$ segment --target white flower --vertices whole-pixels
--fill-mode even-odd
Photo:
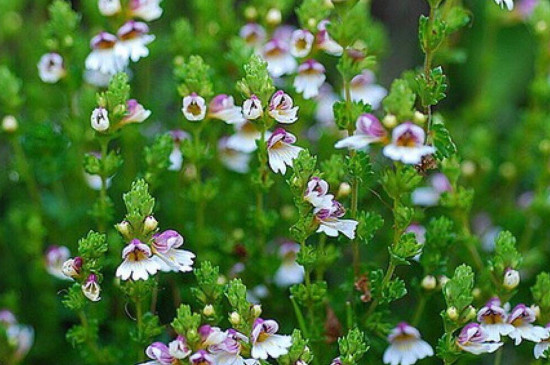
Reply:
[[[269,356],[273,358],[277,358],[288,353],[288,348],[292,345],[291,337],[277,334],[279,326],[274,320],[264,320],[259,318],[255,320],[251,334],[251,343],[252,345],[251,354],[253,358],[258,359],[266,360]]]
[[[500,300],[497,298],[493,298],[483,307],[477,312],[477,318],[480,326],[487,336],[487,341],[499,342],[501,340],[501,336],[507,336],[514,330],[514,326],[508,323],[506,323],[507,317],[506,311],[500,306]]]
[[[37,65],[40,79],[46,83],[55,83],[57,82],[66,75],[66,71],[64,67],[63,60],[62,56],[57,53],[47,53],[42,56],[39,61]]]
[[[181,169],[183,161],[183,155],[180,148],[181,142],[185,139],[189,139],[190,137],[188,133],[182,130],[171,130],[170,133],[174,143],[173,149],[169,157],[170,163],[168,170],[173,171],[178,171]]]
[[[187,344],[186,338],[180,335],[178,335],[175,339],[168,344],[169,351],[170,355],[177,359],[183,359],[190,355],[191,354],[191,350],[189,348]]]
[[[426,341],[422,340],[419,331],[415,328],[404,322],[401,322],[393,329],[388,337],[390,345],[385,351],[383,357],[383,362],[386,364],[397,365],[411,365],[422,359],[433,355],[434,353],[432,348]]]
[[[191,352],[188,348],[185,339],[181,336],[179,336],[167,346],[163,343],[159,342],[155,342],[148,346],[145,352],[148,357],[153,360],[142,364],[143,365],[171,365],[179,359],[183,359],[187,357]]]
[[[306,30],[298,29],[293,32],[291,37],[290,46],[291,44],[290,52],[293,56],[299,58],[303,58],[307,56],[310,52],[312,48],[315,39],[314,35],[310,32]]]
[[[162,15],[163,11],[159,4],[163,0],[130,0],[129,7],[131,16],[138,17],[144,20],[149,22],[158,19]]]
[[[14,324],[7,327],[6,334],[8,343],[15,347],[15,353],[13,354],[13,358],[16,364],[28,353],[33,344],[34,340],[34,332],[33,327],[19,324]]]
[[[110,125],[109,117],[108,116],[108,112],[105,108],[101,107],[97,107],[99,108],[94,109],[91,116],[91,125],[93,129],[99,132],[103,132],[109,129]]]
[[[248,23],[241,28],[239,33],[240,37],[244,39],[247,44],[252,47],[257,49],[262,45],[265,40],[266,36],[266,32],[262,26],[256,23]]]
[[[249,171],[249,164],[251,157],[250,153],[245,153],[228,147],[228,137],[224,137],[219,140],[218,145],[218,149],[219,157],[224,166],[230,170],[240,173],[245,173]]]
[[[206,104],[204,99],[200,96],[193,92],[192,94],[183,98],[183,106],[182,111],[186,119],[190,121],[200,121],[204,119],[206,114]]]
[[[513,10],[514,6],[513,0],[495,0],[496,4],[502,7],[506,6],[509,11]]]
[[[298,73],[294,80],[293,85],[297,92],[303,94],[304,99],[310,99],[317,96],[321,87],[326,79],[324,66],[320,63],[312,59],[305,62],[298,67]]]
[[[154,235],[152,244],[154,256],[159,258],[158,265],[161,271],[167,271],[165,272],[176,271],[186,272],[192,270],[193,260],[195,256],[192,252],[178,248],[182,246],[184,242],[183,237],[177,232],[173,230],[168,230]]]
[[[422,161],[422,157],[428,155],[435,153],[435,147],[424,145],[425,137],[425,133],[422,128],[410,122],[404,122],[392,130],[392,142],[383,148],[383,154],[387,157],[393,160],[400,161],[406,164],[418,164]]]
[[[94,86],[99,87],[107,87],[113,75],[111,74],[101,72],[97,70],[91,70],[87,69],[84,73],[84,78],[86,82]]]
[[[220,94],[215,97],[210,101],[208,110],[208,114],[210,118],[219,119],[229,124],[236,124],[243,123],[246,121],[243,117],[241,107],[235,105],[233,97],[224,94]]]
[[[253,123],[247,121],[247,122],[240,124],[235,125],[236,133],[228,137],[226,142],[226,147],[233,150],[238,151],[245,153],[250,153],[256,150],[257,146],[256,141],[261,138],[261,133]],[[269,138],[271,132],[266,132],[265,138]]]
[[[121,5],[120,0],[99,0],[98,3],[98,7],[101,14],[105,16],[111,16],[117,14],[121,9]]]
[[[533,325],[536,319],[535,312],[530,308],[522,304],[518,304],[510,313],[507,319],[508,323],[514,326],[514,330],[507,335],[514,340],[516,346],[520,344],[523,339],[534,342],[538,342],[549,337],[549,333],[547,329],[540,326]]]
[[[296,262],[296,256],[300,249],[300,245],[293,242],[287,242],[282,244],[279,250],[279,255],[282,259],[281,265],[275,274],[274,283],[280,287],[287,287],[294,284],[298,284],[302,282],[304,278],[304,268]]]
[[[214,361],[216,365],[251,365],[260,364],[256,359],[245,359],[240,355],[242,347],[241,342],[248,343],[247,337],[240,333],[230,328],[226,333],[225,339],[221,343],[209,347],[209,350],[214,357]]]
[[[463,327],[457,339],[457,345],[463,350],[469,352],[473,354],[478,355],[485,353],[492,353],[499,349],[503,344],[502,342],[488,342],[487,334],[481,327],[478,323],[471,323]]]
[[[71,278],[66,276],[63,272],[63,266],[66,261],[70,258],[70,252],[68,248],[64,246],[59,246],[51,245],[47,250],[45,255],[46,267],[47,272],[53,276],[59,279],[66,280]]]
[[[115,45],[115,53],[125,59],[129,59],[136,63],[141,58],[147,57],[149,55],[149,51],[147,45],[155,39],[154,35],[148,34],[149,28],[146,23],[130,20],[120,27],[117,33],[119,40]]]
[[[91,40],[91,45],[92,51],[87,57],[85,63],[86,69],[94,71],[98,71],[104,74],[112,75],[123,70],[128,65],[128,58],[123,57],[115,51],[117,40],[116,36],[106,32],[101,32]]]
[[[332,105],[337,101],[340,100],[334,92],[329,84],[325,83],[320,87],[319,94],[316,98],[317,105],[315,111],[315,119],[320,123],[321,127],[331,128],[335,128],[334,114]]]
[[[369,70],[365,70],[360,74],[355,76],[350,83],[350,91],[352,100],[357,101],[362,101],[371,105],[373,109],[378,109],[382,100],[387,94],[387,90],[382,86],[375,84],[375,75]]]
[[[123,280],[127,280],[131,277],[134,280],[147,280],[149,276],[157,273],[161,268],[161,266],[158,259],[153,257],[151,248],[137,239],[133,239],[122,251],[122,257],[124,260],[119,266],[116,271],[116,276]]]
[[[297,63],[295,59],[290,53],[287,45],[280,40],[276,39],[273,39],[266,43],[263,49],[263,58],[268,62],[268,70],[272,77],[278,78],[286,74],[290,74],[294,72],[297,66]]]
[[[333,199],[331,206],[327,208],[328,207],[319,208],[314,211],[316,216],[316,218],[319,223],[318,233],[322,232],[331,237],[337,237],[339,232],[340,232],[350,239],[355,238],[355,230],[358,224],[358,222],[354,220],[342,219],[338,219],[345,215],[345,208],[337,201]]]
[[[94,302],[96,302],[100,300],[101,299],[100,295],[101,289],[97,280],[98,280],[96,275],[94,274],[90,274],[83,285],[81,287],[83,294],[90,300]]]
[[[331,208],[334,197],[332,194],[328,194],[329,188],[328,183],[324,180],[318,177],[311,177],[307,185],[306,190],[304,194],[304,199],[313,205],[313,207],[321,209],[322,208]]]
[[[335,56],[341,56],[343,52],[343,47],[331,38],[326,28],[326,26],[330,23],[328,20],[324,20],[319,22],[318,26],[317,40],[316,40],[318,48],[324,51],[328,54]]]
[[[267,144],[269,164],[271,168],[275,173],[279,172],[284,175],[286,172],[286,166],[292,166],[293,161],[298,155],[302,148],[293,145],[296,141],[296,137],[290,133],[281,128],[277,128],[268,139]]]
[[[253,120],[257,119],[263,115],[263,109],[260,101],[255,95],[251,95],[251,97],[243,102],[242,112],[244,116],[248,120]]]
[[[136,123],[140,123],[147,119],[151,115],[151,111],[144,108],[137,100],[133,99],[129,99],[127,102],[127,115],[122,119],[121,124]]]
[[[297,114],[299,107],[293,105],[293,101],[291,97],[283,91],[279,90],[272,95],[268,109],[268,114],[278,122],[285,124],[291,124],[297,121]]]
[[[76,277],[80,275],[80,272],[82,267],[83,261],[81,257],[76,257],[74,258],[68,259],[63,263],[62,268],[62,272],[66,277],[71,279]]]
[[[335,144],[335,148],[363,149],[374,143],[379,142],[385,139],[387,135],[387,133],[378,119],[372,114],[363,114],[356,120],[356,128],[353,134],[339,141]]]

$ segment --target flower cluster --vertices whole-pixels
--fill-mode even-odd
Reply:
[[[20,362],[27,354],[33,345],[34,339],[34,331],[32,327],[18,323],[18,322],[14,314],[9,309],[0,309],[0,334],[7,339],[7,348],[3,348],[3,354],[6,353],[10,356],[6,359],[15,364]]]
[[[156,365],[188,364],[195,365],[260,365],[259,359],[266,360],[270,357],[275,359],[288,353],[291,342],[290,336],[277,334],[279,327],[277,321],[257,318],[254,323],[251,331],[248,336],[231,328],[224,331],[219,328],[208,325],[202,325],[198,330],[200,339],[195,349],[191,349],[188,345],[186,339],[180,335],[167,345],[157,341],[146,348],[146,354],[152,360],[143,364]]]

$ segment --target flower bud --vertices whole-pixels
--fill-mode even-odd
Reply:
[[[469,160],[466,160],[462,162],[461,167],[461,171],[464,176],[469,177],[473,176],[475,174],[476,170],[476,166],[474,162]]]
[[[453,307],[449,307],[446,312],[447,315],[450,320],[455,321],[457,320],[459,316],[458,311],[456,307],[452,306]]]
[[[548,27],[547,24],[544,20],[541,20],[537,22],[535,26],[535,30],[540,34],[541,34],[545,33]]]
[[[512,290],[516,288],[519,284],[520,282],[520,276],[518,271],[513,269],[507,269],[504,275],[503,282],[503,286],[508,290]]]
[[[317,23],[315,19],[313,18],[311,18],[307,20],[308,27],[312,28],[316,28],[317,27]]]
[[[69,259],[64,262],[62,267],[62,271],[64,275],[70,278],[74,278],[78,276],[79,276],[82,267],[83,261],[81,257],[77,257],[73,258]]]
[[[207,304],[203,309],[203,314],[208,317],[213,316],[215,313],[214,307],[210,304]]]
[[[477,312],[474,307],[470,305],[467,310],[465,316],[464,320],[467,322],[475,318]]]
[[[438,278],[440,286],[442,287],[446,286],[445,285],[449,280],[449,278],[448,277],[444,275],[440,275]]]
[[[536,318],[539,318],[541,313],[540,309],[541,308],[537,305],[534,304],[530,306],[530,308],[534,313]]]
[[[144,233],[146,233],[146,234],[153,231],[157,229],[158,225],[158,221],[152,216],[149,216],[145,218],[144,223]]]
[[[428,275],[424,277],[421,283],[422,288],[426,290],[434,290],[437,284],[436,279],[435,277],[431,275]]]
[[[257,9],[255,7],[251,6],[247,6],[244,11],[244,15],[246,19],[251,20],[255,19],[258,15]]]
[[[285,220],[289,220],[293,218],[295,214],[295,207],[292,205],[285,205],[281,208],[280,215],[281,213],[281,218]]]
[[[220,275],[217,280],[217,284],[222,285],[226,284],[227,283],[227,279],[224,275]]]
[[[338,199],[347,197],[351,192],[351,188],[350,184],[346,182],[342,182],[339,186],[337,194]]]
[[[546,155],[550,154],[550,140],[546,139],[543,139],[539,144],[539,151],[544,154]]]
[[[108,112],[105,108],[101,107],[99,107],[93,110],[91,117],[91,125],[93,129],[99,132],[105,132],[108,128],[109,130],[110,122],[108,116]]]
[[[239,314],[236,312],[232,312],[230,315],[229,320],[231,324],[235,326],[239,324],[241,322],[241,318]]]
[[[477,287],[472,290],[472,294],[475,299],[477,299],[481,296],[481,292],[480,288],[477,288]]]
[[[514,164],[513,163],[508,161],[503,163],[499,166],[499,172],[502,177],[508,180],[509,180],[513,179],[516,175],[517,174],[517,170]]]
[[[115,226],[119,233],[126,237],[130,235],[131,227],[130,223],[127,221],[123,221],[119,223],[115,225]]]
[[[426,122],[427,118],[428,117],[424,114],[418,111],[415,111],[413,117],[413,121],[417,124],[423,124]]]
[[[2,123],[2,130],[8,133],[14,133],[18,128],[18,123],[17,119],[13,116],[12,115],[8,115],[3,118]]]
[[[392,128],[396,126],[397,124],[397,118],[394,116],[396,115],[389,114],[385,116],[382,121],[383,125],[387,128]]]
[[[261,315],[262,311],[261,305],[257,304],[252,306],[251,311],[254,317],[259,317]]]
[[[280,10],[275,8],[271,8],[268,12],[266,16],[266,22],[271,25],[277,25],[281,22],[282,18],[282,15]]]

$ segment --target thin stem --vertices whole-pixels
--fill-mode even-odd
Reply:
[[[502,361],[503,353],[503,351],[501,347],[498,351],[497,349],[496,355],[495,353],[494,365],[501,365]]]
[[[103,357],[99,348],[96,342],[91,339],[88,335],[88,333],[90,329],[89,323],[86,315],[84,311],[80,311],[79,314],[80,321],[82,326],[85,330],[86,335],[86,339],[85,340],[86,344],[95,356],[97,361],[101,362],[99,363],[104,363],[103,358]]]
[[[11,139],[10,138],[15,157],[15,162],[26,184],[28,192],[32,199],[32,200],[37,207],[40,207],[41,201],[38,186],[34,176],[31,171],[30,165],[27,159],[18,136],[14,136]]]
[[[101,180],[100,197],[100,205],[102,208],[103,212],[105,212],[107,205],[108,198],[107,193],[107,182],[108,176],[103,167],[100,176]],[[108,153],[108,148],[109,140],[106,138],[100,138],[99,140],[101,152],[102,166],[103,166]],[[102,214],[98,219],[98,228],[100,232],[106,232],[106,219],[105,214]]]
[[[390,258],[387,270],[385,275],[382,281],[382,288],[385,288],[391,279],[395,270],[396,267],[392,259]],[[378,298],[373,301],[368,310],[366,316],[369,317],[372,315],[379,304],[379,298]]]
[[[140,299],[139,297],[135,299],[136,311],[136,316],[138,332],[141,338],[142,325],[142,321],[143,313],[141,297]],[[143,353],[142,348],[138,349],[138,358],[137,356],[138,362],[139,362],[143,360]]]
[[[424,311],[427,301],[427,295],[422,295],[419,300],[411,323],[413,327],[417,327],[420,322],[420,320]]]
[[[325,269],[325,265],[318,265],[316,268],[316,281],[322,281]],[[326,234],[325,236],[324,234],[320,236],[318,250],[319,253],[324,256],[324,251],[326,240]]]
[[[434,50],[428,47],[425,51],[424,68],[424,74],[427,81],[431,78],[430,74],[432,66],[432,62]],[[427,115],[428,120],[427,127],[427,135],[430,132],[432,123],[432,110],[431,105],[427,105],[424,110]],[[428,29],[431,29],[433,25],[435,16],[435,8],[432,6],[430,6],[430,9],[428,21]]]
[[[258,159],[259,163],[258,170],[260,181],[260,185],[258,188],[256,195],[256,207],[257,219],[259,220],[257,229],[258,231],[258,241],[260,250],[262,250],[265,245],[266,239],[263,225],[264,217],[264,191],[268,172],[267,167],[268,161],[266,141],[266,132],[265,119],[259,124],[261,128],[260,133],[260,139],[258,147]]]

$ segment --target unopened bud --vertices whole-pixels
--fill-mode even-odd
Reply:
[[[262,311],[261,305],[257,304],[255,305],[253,305],[251,311],[254,317],[259,317],[261,315]]]
[[[462,162],[461,167],[461,171],[464,176],[469,177],[473,176],[475,174],[476,170],[476,166],[474,162],[469,160],[466,160]]]
[[[481,292],[480,288],[477,288],[477,287],[472,290],[472,294],[475,299],[477,299],[481,296]]]
[[[385,116],[382,121],[383,125],[387,128],[394,128],[397,124],[397,119],[395,115],[389,114]]]
[[[421,283],[422,288],[426,290],[434,290],[437,284],[436,279],[435,277],[431,275],[428,275],[424,277]]]
[[[285,220],[289,220],[293,218],[295,214],[295,207],[291,205],[285,205],[280,209],[281,218]]]
[[[14,133],[18,128],[18,123],[17,119],[13,116],[12,115],[8,115],[3,118],[2,123],[2,130],[8,133]]]
[[[234,240],[239,241],[243,239],[244,237],[244,230],[241,228],[237,228],[233,230],[232,235]]]
[[[550,140],[546,139],[543,139],[539,144],[539,151],[544,154],[546,155],[550,154]]]
[[[339,186],[337,194],[338,198],[344,198],[348,196],[351,192],[351,188],[350,184],[346,182],[342,182]]]
[[[121,234],[126,237],[130,235],[131,232],[130,231],[131,227],[129,222],[127,221],[123,221],[115,225],[115,227],[118,231]]]
[[[214,307],[210,304],[207,304],[203,309],[203,314],[208,317],[213,316],[215,313]]]
[[[438,278],[440,286],[443,287],[444,287],[449,280],[449,278],[448,277],[444,275],[440,275]]]
[[[546,32],[547,28],[548,28],[547,23],[543,20],[541,20],[537,22],[535,26],[536,31],[541,34]]]
[[[509,180],[513,179],[516,175],[517,174],[517,170],[515,166],[512,162],[503,162],[499,167],[499,172],[502,177]]]
[[[458,319],[458,312],[456,307],[452,306],[453,307],[449,307],[446,312],[447,315],[450,320],[455,321]]]
[[[418,124],[423,124],[426,122],[427,118],[428,117],[424,114],[418,111],[415,111],[413,117],[413,121]]]
[[[255,7],[251,6],[249,6],[245,8],[244,13],[246,19],[251,20],[255,19],[258,15],[258,13]]]
[[[144,223],[144,232],[147,233],[151,232],[157,229],[158,225],[158,221],[152,216],[149,216],[145,218]]]
[[[230,323],[234,325],[235,326],[239,324],[240,324],[241,319],[240,315],[236,312],[232,312],[230,315],[229,319]]]
[[[227,279],[224,275],[220,275],[217,280],[217,284],[222,285],[226,284],[227,283]]]
[[[282,15],[280,10],[275,8],[271,8],[268,12],[266,16],[266,22],[272,26],[280,24],[282,19]]]
[[[477,313],[474,307],[470,305],[467,310],[465,316],[465,321],[469,321],[476,317],[476,313]]]
[[[308,27],[312,28],[316,28],[317,27],[317,23],[315,19],[313,18],[311,18],[307,20]]]
[[[506,289],[511,290],[515,289],[519,284],[520,282],[520,276],[518,271],[513,269],[507,269],[504,275],[503,281],[503,285]]]
[[[99,107],[93,110],[93,111],[90,119],[92,128],[97,131],[100,132],[104,132],[108,130],[110,126],[110,120],[109,122],[108,112],[105,108],[101,107]]]

